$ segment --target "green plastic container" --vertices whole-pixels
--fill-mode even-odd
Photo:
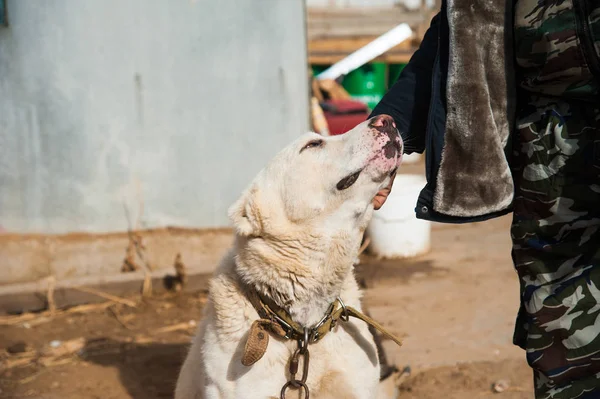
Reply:
[[[313,75],[316,76],[330,67],[330,65],[326,65],[314,64],[312,66]]]
[[[371,63],[364,65],[345,76],[342,85],[347,90],[351,97],[366,104],[372,110],[385,94],[387,86],[387,65],[384,63]]]

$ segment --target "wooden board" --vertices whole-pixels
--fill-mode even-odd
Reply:
[[[398,7],[382,9],[332,8],[309,8],[307,14],[308,58],[311,65],[319,64],[328,65],[339,61],[401,23],[408,23],[414,31],[413,39],[405,41],[374,60],[375,62],[396,63],[407,63],[419,44],[432,16],[431,10],[408,12]]]
[[[309,8],[307,11],[307,35],[309,40],[337,37],[347,37],[378,36],[402,23],[408,23],[413,29],[422,23],[425,17],[424,13],[420,11],[407,12],[402,9],[397,7],[383,9],[375,8]]]
[[[308,41],[308,48],[309,52],[319,53],[328,52],[344,52],[346,53],[354,51],[368,44],[377,38],[377,36],[365,36],[361,37],[352,37],[330,38],[326,38],[311,40]],[[410,51],[414,46],[412,40],[406,40],[393,48],[391,51]]]
[[[330,65],[335,63],[341,60],[346,57],[350,53],[328,53],[326,54],[309,54],[308,60],[310,65]],[[371,62],[381,62],[391,64],[407,64],[413,54],[413,50],[408,52],[388,53],[383,55],[372,60]]]

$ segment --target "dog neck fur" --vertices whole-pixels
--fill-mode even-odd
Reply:
[[[321,319],[329,306],[342,292],[343,284],[352,274],[353,266],[358,250],[359,240],[346,237],[320,237],[308,235],[300,239],[289,239],[285,237],[270,237],[266,239],[259,237],[252,238],[237,236],[236,243],[238,254],[236,261],[236,272],[241,281],[254,289],[262,295],[272,299],[276,304],[286,310],[296,322],[308,327],[313,325]],[[353,242],[352,246],[339,244]]]
[[[230,216],[237,228],[235,269],[238,279],[262,295],[271,299],[279,306],[286,310],[295,321],[307,327],[314,325],[321,319],[329,306],[342,293],[345,282],[353,278],[353,266],[356,261],[364,226],[357,225],[355,229],[340,231],[321,231],[317,229],[291,223],[281,226],[272,224],[268,215],[259,212],[260,207],[256,206],[260,199],[256,197],[256,193],[251,189],[230,209]],[[278,217],[272,220],[282,220]]]

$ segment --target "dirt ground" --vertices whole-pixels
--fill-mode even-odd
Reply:
[[[384,343],[389,360],[401,369],[409,365],[412,373],[398,380],[400,399],[463,399],[496,398],[517,399],[533,397],[531,375],[522,351],[511,344],[513,323],[518,306],[518,281],[510,263],[509,218],[501,218],[493,221],[462,226],[434,225],[432,233],[432,252],[410,261],[381,261],[365,255],[356,274],[365,287],[364,302],[371,315],[392,331],[405,338],[404,347],[398,348],[388,340]],[[170,398],[179,368],[205,301],[205,292],[192,294],[173,294],[149,299],[129,298],[133,303],[105,303],[75,308],[55,314],[24,315],[19,318],[0,318],[0,398],[87,399],[141,399]],[[509,387],[502,393],[492,393],[491,385],[503,379]]]

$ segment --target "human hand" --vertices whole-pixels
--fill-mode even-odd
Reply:
[[[383,206],[387,199],[391,191],[393,185],[394,179],[395,176],[392,176],[389,183],[386,187],[381,189],[376,195],[373,200],[374,209],[377,210],[379,209]]]

